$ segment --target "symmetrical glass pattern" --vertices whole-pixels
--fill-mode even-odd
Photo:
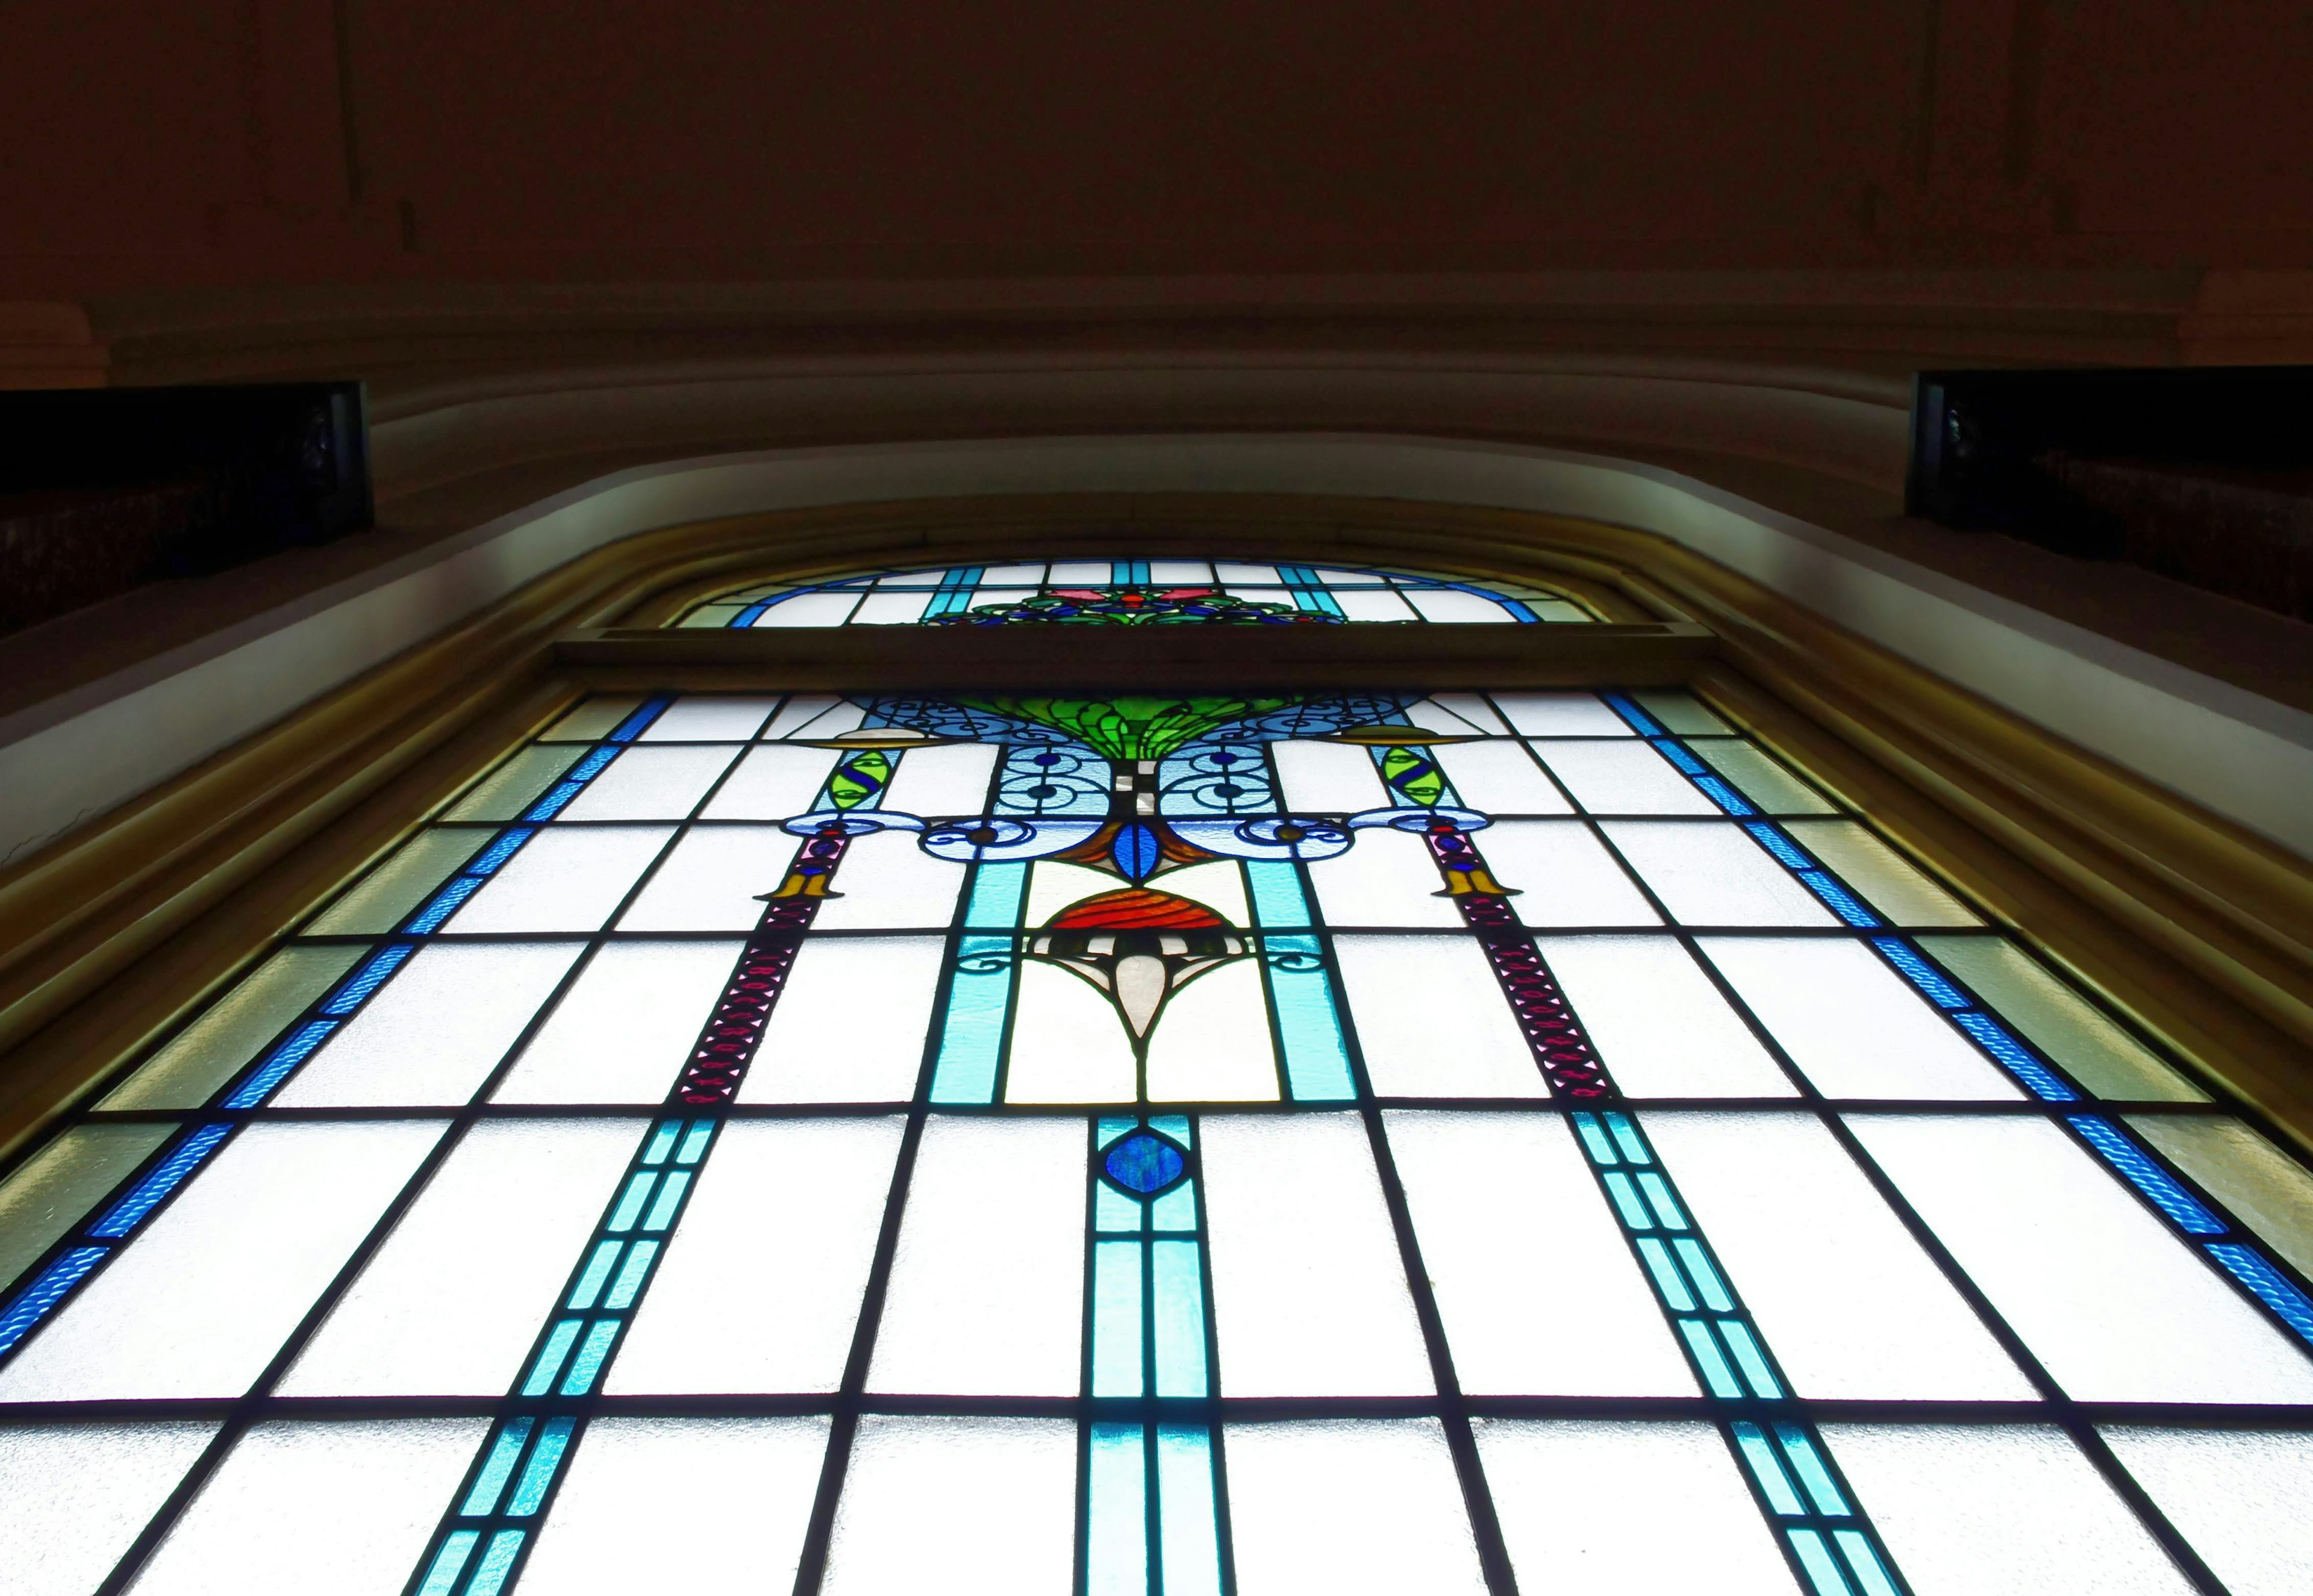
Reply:
[[[1194,1596],[1300,1592],[2300,1592],[2313,1583],[2313,1179],[2293,1156],[1794,771],[1684,693],[1408,693],[1185,698],[656,696],[586,700],[461,795],[133,1066],[0,1186],[0,1533],[9,1591],[163,1592],[981,1592]]]
[[[1375,568],[1176,559],[1069,561],[886,569],[809,583],[773,583],[727,593],[692,609],[676,624],[688,627],[819,627],[854,625],[1326,625],[1345,623],[1490,623],[1591,622],[1597,618],[1562,594],[1496,581],[1486,583]]]

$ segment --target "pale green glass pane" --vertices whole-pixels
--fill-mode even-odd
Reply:
[[[585,750],[576,746],[549,747],[532,746],[520,750],[488,776],[443,817],[453,820],[514,820],[576,761]]]
[[[180,1109],[198,1107],[205,1102],[268,1041],[348,970],[368,950],[359,946],[293,947],[281,951],[233,989],[145,1064],[100,1105],[107,1109]]]
[[[489,838],[489,833],[479,830],[435,829],[420,833],[387,859],[307,927],[314,934],[380,934],[391,931],[417,909],[444,880],[467,862]]]
[[[540,739],[546,741],[595,741],[605,736],[642,703],[639,696],[592,697],[577,705]]]
[[[1543,621],[1553,623],[1586,623],[1595,621],[1596,618],[1587,610],[1570,601],[1560,600],[1528,601],[1530,607]]]
[[[2128,1122],[2300,1271],[2313,1276],[2313,1173],[2244,1123],[2235,1119],[2134,1115]]]
[[[1667,731],[1681,735],[1728,734],[1733,730],[1691,695],[1682,691],[1633,692],[1635,700]]]
[[[1694,751],[1764,812],[1772,814],[1825,814],[1836,812],[1833,805],[1769,755],[1747,743],[1737,741],[1704,740],[1690,745]]]
[[[1882,839],[1852,820],[1792,820],[1787,829],[1800,845],[1837,874],[1892,923],[1900,925],[1976,925],[1981,919],[1917,869]]]
[[[65,1133],[0,1186],[0,1287],[4,1287],[75,1224],[82,1215],[173,1132],[174,1127],[163,1124],[84,1126]]]
[[[2204,1094],[2013,944],[1992,937],[1930,936],[1920,937],[1920,945],[2094,1094],[2108,1098],[2186,1101],[2208,1101]]]
[[[691,611],[677,624],[682,628],[713,628],[727,627],[732,619],[746,607],[743,604],[717,604],[704,606]]]

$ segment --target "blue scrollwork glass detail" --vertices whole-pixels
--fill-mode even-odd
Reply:
[[[919,846],[935,857],[963,863],[1029,859],[1051,855],[1083,843],[1099,829],[1099,820],[1085,819],[1023,819],[1007,816],[981,816],[923,827]]]
[[[1078,741],[1016,745],[1007,748],[998,785],[997,809],[1007,815],[1101,817],[1106,814],[1110,802],[1111,767],[1109,762]]]
[[[1252,860],[1324,860],[1346,852],[1354,839],[1338,822],[1312,817],[1290,816],[1237,820],[1172,820],[1173,829],[1186,840],[1216,855]]]
[[[1349,816],[1343,823],[1350,830],[1386,827],[1394,829],[1419,834],[1437,830],[1441,824],[1467,832],[1491,825],[1491,818],[1479,812],[1447,807],[1431,808],[1398,808],[1368,811]]]
[[[796,816],[780,822],[782,830],[799,836],[839,835],[856,837],[887,830],[922,831],[927,822],[919,817],[895,811],[841,811],[829,810]]]
[[[1209,740],[1192,744],[1163,760],[1158,770],[1159,811],[1167,817],[1251,815],[1273,812],[1278,805],[1261,746],[1239,740]]]

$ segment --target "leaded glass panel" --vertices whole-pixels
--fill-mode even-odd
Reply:
[[[583,701],[308,918],[0,1184],[0,1517],[13,1589],[418,1592],[794,1589],[860,1592],[1685,1592],[2297,1591],[2313,1575],[2297,1504],[2313,1489],[2313,1302],[2305,1294],[2313,1179],[2246,1117],[1798,773],[1683,693],[1560,692],[1104,697],[656,694]],[[884,573],[796,599],[927,601],[954,574]],[[1418,599],[1409,579],[1316,573],[1326,594]],[[1026,566],[973,577],[1043,593],[1094,575]],[[1152,566],[1142,584],[1259,582]]]

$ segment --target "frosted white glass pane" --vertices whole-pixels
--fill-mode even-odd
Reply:
[[[573,821],[680,820],[688,817],[714,781],[732,761],[737,750],[728,746],[648,748],[630,747],[594,777],[557,818]]]
[[[663,1101],[679,1075],[734,970],[744,943],[735,941],[620,943],[603,946],[582,971],[493,1094],[496,1102],[655,1103]]]
[[[589,1425],[575,1451],[518,1588],[526,1596],[624,1596],[646,1591],[682,1592],[687,1596],[751,1596],[788,1590],[793,1583],[830,1429],[826,1417],[741,1419],[597,1418]]]
[[[2127,1469],[2234,1596],[2297,1596],[2313,1586],[2313,1435],[2304,1432],[2239,1430],[2196,1431],[2114,1426],[2101,1432]]]
[[[750,750],[731,776],[700,812],[703,819],[721,820],[785,820],[814,811],[815,801],[840,756],[840,750],[787,744],[767,744]]]
[[[980,579],[982,585],[997,587],[1038,586],[1043,583],[1046,566],[1043,563],[989,566],[983,569]]]
[[[1208,906],[1231,925],[1246,926],[1250,922],[1243,869],[1234,859],[1192,865],[1168,872],[1151,884],[1157,889]],[[1113,890],[1115,877],[1091,873],[1102,884],[1093,890]],[[1030,924],[1042,924],[1032,917]]]
[[[867,1416],[860,1421],[832,1533],[824,1592],[841,1596],[1065,1596],[1073,1584],[1077,1460],[1076,1425],[1064,1419]]]
[[[685,697],[661,713],[641,734],[639,741],[747,741],[753,737],[778,703],[777,697]]]
[[[1236,586],[1272,586],[1280,584],[1281,580],[1274,566],[1217,561],[1214,567],[1216,580],[1221,583]]]
[[[399,1596],[488,1426],[484,1418],[263,1423],[247,1432],[162,1544],[131,1590],[144,1596]]]
[[[609,1393],[825,1392],[837,1389],[849,1351],[901,1136],[898,1119],[728,1121],[605,1381]]]
[[[435,945],[422,949],[285,1085],[275,1101],[282,1107],[466,1103],[497,1065],[584,949],[574,943]]]
[[[854,592],[805,592],[774,603],[752,623],[758,627],[806,627],[841,626],[858,601],[859,595]]]
[[[1423,1261],[1444,1322],[1457,1378],[1465,1392],[1491,1395],[1697,1395],[1697,1387],[1567,1126],[1554,1116],[1392,1111],[1385,1116],[1394,1163],[1403,1184]]]
[[[861,1102],[904,1101],[912,1095],[919,1071],[944,946],[937,936],[809,941],[800,949],[790,978],[769,1022],[753,1065],[738,1093],[741,1102]]]
[[[1051,585],[1077,587],[1105,585],[1109,583],[1113,573],[1113,563],[1107,561],[1068,561],[1054,563],[1050,568],[1049,581]]]
[[[977,1395],[1074,1395],[1079,1384],[1086,1138],[1083,1123],[1073,1119],[932,1119],[918,1152],[868,1384],[875,1391]]]
[[[1343,569],[1320,566],[1312,568],[1320,583],[1331,588],[1384,585],[1388,579],[1383,574],[1370,571]]]
[[[600,929],[673,833],[670,827],[547,828],[531,838],[443,928],[453,933],[594,931]]]
[[[2180,1596],[2193,1589],[2066,1435],[2051,1426],[1831,1425],[1821,1432],[1916,1596],[1980,1596],[1988,1592],[2027,1592],[2038,1596]]]
[[[745,931],[754,929],[766,908],[761,898],[776,890],[784,879],[799,846],[798,838],[771,826],[719,826],[690,829],[655,871],[618,924],[622,931]]]
[[[1521,921],[1531,927],[1658,925],[1662,920],[1628,873],[1583,821],[1501,821],[1477,833],[1474,839],[1498,882],[1519,894],[1508,901]]]
[[[1410,589],[1403,595],[1426,621],[1447,623],[1515,623],[1516,619],[1504,607],[1491,599],[1453,589]]]
[[[2023,1093],[1867,947],[1846,940],[1784,938],[1705,938],[1700,946],[1819,1092],[1834,1099],[2013,1101]]]
[[[1369,753],[1361,747],[1310,741],[1285,741],[1271,744],[1284,807],[1299,813],[1344,814],[1392,805]]]
[[[1568,692],[1496,693],[1490,695],[1516,731],[1524,735],[1549,737],[1597,736],[1634,736],[1629,725],[1593,693]]]
[[[831,738],[858,727],[866,714],[860,706],[833,695],[807,694],[792,697],[761,733],[766,741],[802,737],[816,739]]]
[[[1280,1094],[1260,969],[1247,959],[1213,969],[1175,992],[1164,1008],[1148,1042],[1148,1093],[1153,1101],[1274,1101]]]
[[[1411,622],[1420,618],[1397,594],[1387,590],[1336,590],[1332,596],[1347,619],[1353,622]]]
[[[1431,750],[1464,806],[1491,813],[1572,813],[1571,807],[1521,744],[1506,740],[1438,746]]]
[[[84,1596],[94,1590],[154,1513],[219,1427],[214,1421],[123,1425],[33,1425],[0,1426],[0,1548],[6,1548],[6,1590],[13,1596]]]
[[[1340,935],[1334,947],[1373,1090],[1385,1097],[1544,1097],[1549,1092],[1481,945],[1470,936]]]
[[[2036,1393],[1820,1121],[1808,1115],[1648,1113],[1642,1122],[1654,1147],[1799,1395],[1820,1399],[2032,1399]]]
[[[1619,1088],[1628,1096],[1789,1097],[1798,1091],[1682,945],[1667,936],[1543,937],[1536,943]]]
[[[1681,924],[1728,926],[1830,925],[1839,924],[1805,886],[1732,824],[1629,820],[1605,822],[1602,829]]]
[[[929,595],[922,592],[889,592],[871,594],[864,600],[850,619],[852,625],[911,625],[922,620]]]
[[[1618,741],[1561,741],[1533,744],[1539,755],[1586,810],[1596,813],[1687,815],[1718,815],[1719,808],[1643,741],[1629,740]]]
[[[0,1376],[0,1401],[234,1396],[245,1391],[437,1139],[441,1125],[409,1121],[328,1125],[254,1125],[242,1131],[48,1327],[24,1344]]]
[[[2089,1401],[2313,1402],[2313,1367],[2298,1346],[2240,1297],[2062,1132],[2037,1119],[1851,1116],[1855,1134],[2070,1395]]]
[[[967,867],[925,853],[914,832],[893,830],[868,834],[852,839],[840,865],[832,896],[822,902],[814,924],[816,928],[831,930],[945,927],[952,920]]]
[[[1423,1395],[1433,1390],[1424,1348],[1363,1125],[1354,1115],[1323,1114],[1288,1117],[1208,1117],[1201,1121],[1203,1168],[1222,1394],[1228,1396]]]
[[[1226,1433],[1229,1499],[1238,1590],[1244,1596],[1402,1596],[1484,1592],[1485,1587],[1445,1436],[1437,1420],[1231,1424]]]
[[[1156,585],[1199,585],[1210,583],[1213,580],[1211,568],[1206,562],[1191,560],[1158,560],[1150,562],[1151,583]]]
[[[1463,734],[1476,732],[1506,735],[1509,729],[1481,695],[1470,692],[1437,693],[1411,706],[1406,712],[1409,722],[1429,730]]]
[[[943,584],[949,574],[949,568],[943,567],[938,569],[887,574],[875,579],[873,585],[881,589],[901,588],[919,589],[936,588]]]
[[[1134,1101],[1138,1094],[1137,1065],[1124,1025],[1108,997],[1075,975],[1045,963],[1024,961],[1016,971],[1017,990],[1005,1085],[1005,1100],[1013,1102],[1112,1102]]]
[[[641,1120],[483,1121],[469,1132],[343,1297],[282,1383],[289,1395],[497,1395],[509,1386],[647,1126]]]
[[[969,816],[987,812],[990,782],[999,750],[995,745],[974,743],[913,750],[902,754],[880,807],[895,812],[924,816]]]
[[[1719,1596],[1790,1596],[1794,1589],[1786,1562],[1717,1431],[1702,1423],[1480,1420],[1473,1426],[1509,1557],[1522,1589],[1563,1596],[1684,1596],[1702,1591]]]
[[[1438,895],[1445,886],[1425,842],[1420,836],[1384,827],[1359,830],[1354,846],[1341,855],[1310,864],[1309,872],[1324,919],[1335,925],[1459,927],[1463,922],[1451,899]]]

